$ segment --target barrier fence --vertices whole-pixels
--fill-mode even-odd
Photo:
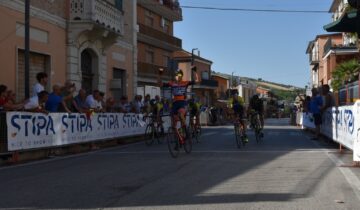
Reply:
[[[7,134],[6,117],[6,113],[4,112],[0,112],[0,153],[4,153],[7,152]]]
[[[353,161],[360,161],[360,101],[357,101],[354,105],[348,106],[334,107],[330,108],[323,113],[322,118],[321,133],[336,142],[344,146],[353,151]],[[303,128],[315,128],[314,121],[312,114],[308,113],[299,113],[296,120]]]

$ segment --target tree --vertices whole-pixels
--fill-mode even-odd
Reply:
[[[334,73],[333,71],[332,80],[332,88],[335,90],[339,90],[345,83],[353,81],[357,79],[359,74],[360,69],[360,65],[358,61],[355,59],[351,59],[353,60],[346,61],[336,66]]]

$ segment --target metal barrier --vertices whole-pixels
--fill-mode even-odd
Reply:
[[[7,148],[7,129],[6,116],[6,112],[0,112],[0,153],[4,153],[8,151]]]

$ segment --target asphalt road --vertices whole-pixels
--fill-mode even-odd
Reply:
[[[56,157],[49,160],[35,162],[18,166],[0,168],[0,209],[158,209],[327,209],[360,209],[360,185],[358,173],[360,169],[351,169],[338,166],[345,161],[350,161],[349,155],[339,155],[334,145],[311,141],[308,133],[287,125],[287,120],[267,120],[264,140],[259,144],[255,142],[253,134],[249,131],[250,143],[240,150],[236,148],[232,126],[204,128],[201,144],[195,144],[191,155],[187,155],[183,151],[177,159],[170,158],[166,144],[158,144],[148,147],[141,143],[66,157]]]

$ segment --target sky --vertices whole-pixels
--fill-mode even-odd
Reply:
[[[314,40],[316,35],[327,33],[322,27],[331,22],[331,13],[275,13],[232,11],[221,11],[190,9],[183,8],[183,21],[175,23],[174,35],[183,40],[183,49],[190,52],[194,48],[198,48],[202,57],[213,61],[212,70],[225,73],[254,78],[259,78],[270,81],[304,88],[310,81],[310,73],[309,58],[306,51],[309,41]],[[197,6],[231,8],[262,9],[303,10],[328,11],[333,0],[209,0],[180,0],[180,4],[184,6]]]

